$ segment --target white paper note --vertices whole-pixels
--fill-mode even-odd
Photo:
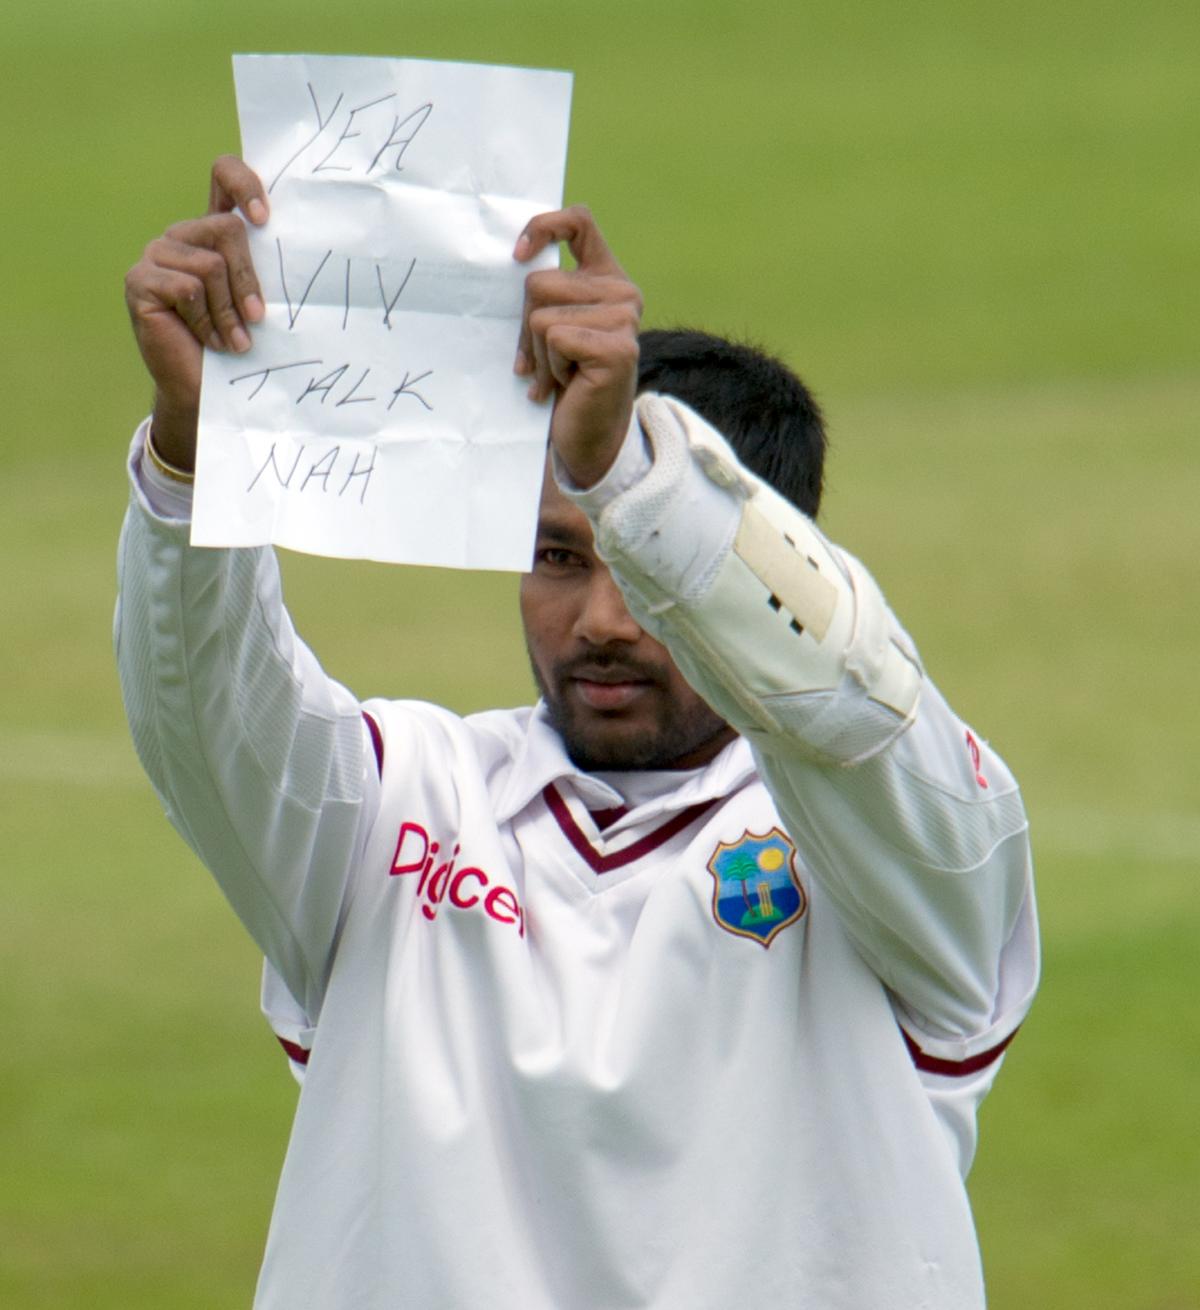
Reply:
[[[270,190],[271,218],[263,229],[249,228],[250,247],[268,310],[247,354],[205,352],[192,540],[195,545],[279,545],[321,555],[462,567],[524,570],[530,561],[550,411],[526,399],[527,382],[512,373],[526,273],[557,261],[553,249],[526,266],[511,259],[516,238],[532,215],[561,206],[571,86],[567,73],[413,60],[276,55],[233,58],[244,156]]]

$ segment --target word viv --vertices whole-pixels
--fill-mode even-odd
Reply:
[[[352,295],[352,267],[366,261],[340,256],[332,265],[333,248],[326,249],[301,289],[304,278],[293,265],[289,284],[289,259],[281,241],[277,237],[276,244],[280,287],[287,312],[289,331],[294,330],[319,278],[328,267],[325,282],[336,277],[337,302],[326,288],[324,304],[342,303],[343,311],[341,329],[346,331],[352,306],[358,303]],[[368,298],[372,298],[377,290],[380,304],[377,321],[388,330],[392,329],[392,314],[409,283],[417,262],[414,256],[396,284],[385,285],[383,266],[376,262]],[[344,262],[344,274],[340,271]]]
[[[456,841],[447,859],[443,843],[432,837],[426,827],[418,822],[405,820],[400,826],[396,848],[389,874],[393,876],[417,875],[417,895],[421,902],[421,912],[428,921],[435,921],[441,904],[447,904],[458,910],[481,912],[499,924],[515,926],[520,937],[525,937],[525,913],[513,889],[495,881],[481,868],[470,864],[455,867],[461,847]]]

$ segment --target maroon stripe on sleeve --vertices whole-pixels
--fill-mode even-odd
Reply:
[[[949,1077],[965,1077],[984,1069],[1000,1057],[1016,1035],[1017,1028],[997,1045],[963,1061],[946,1060],[927,1054],[905,1030],[900,1030],[914,1064],[921,1071]]]
[[[277,1035],[277,1039],[290,1059],[301,1066],[308,1064],[310,1051]]]
[[[384,748],[381,731],[376,720],[367,712],[363,710],[363,717],[367,725],[371,738],[378,770],[380,777],[382,776]]]
[[[543,790],[543,797],[564,834],[576,851],[596,873],[603,874],[631,863],[655,850],[717,804],[719,798],[693,805],[680,812],[665,823],[629,846],[613,853],[603,854],[596,850],[575,820],[566,803],[552,783]]]

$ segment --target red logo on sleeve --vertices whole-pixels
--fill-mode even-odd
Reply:
[[[990,786],[981,769],[981,752],[977,741],[971,731],[967,729],[966,736],[966,742],[971,758],[977,784],[984,790]]]

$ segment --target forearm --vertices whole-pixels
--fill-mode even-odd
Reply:
[[[1007,944],[1033,924],[1025,818],[1018,791],[1003,764],[969,734],[926,680],[913,646],[861,565],[825,540],[808,520],[742,469],[719,436],[683,408],[643,397],[638,406],[653,449],[653,465],[630,492],[577,497],[594,517],[598,549],[609,562],[639,623],[665,644],[691,683],[755,747],[765,780],[807,863],[837,904],[844,923],[876,971],[925,1031],[954,1043],[983,1041],[999,1016],[1002,960]],[[1019,971],[1026,982],[1036,976],[1035,956]]]
[[[355,849],[369,818],[377,782],[364,745],[362,716],[353,697],[325,675],[292,630],[280,600],[278,572],[272,552],[191,550],[186,521],[155,515],[137,481],[122,535],[116,641],[122,688],[136,748],[172,822],[215,875],[239,916],[305,1008],[316,1015],[343,909]]]
[[[927,1053],[954,1062],[968,1059],[1000,1043],[1025,1013],[1037,982],[1038,960],[1028,827],[1018,787],[1001,759],[972,735],[932,686],[926,685],[915,721],[903,736],[868,760],[846,769],[817,765],[782,748],[758,751],[764,777],[806,860],[837,905],[844,924],[868,962],[901,1003],[901,1017]],[[978,774],[967,739],[979,750]]]

